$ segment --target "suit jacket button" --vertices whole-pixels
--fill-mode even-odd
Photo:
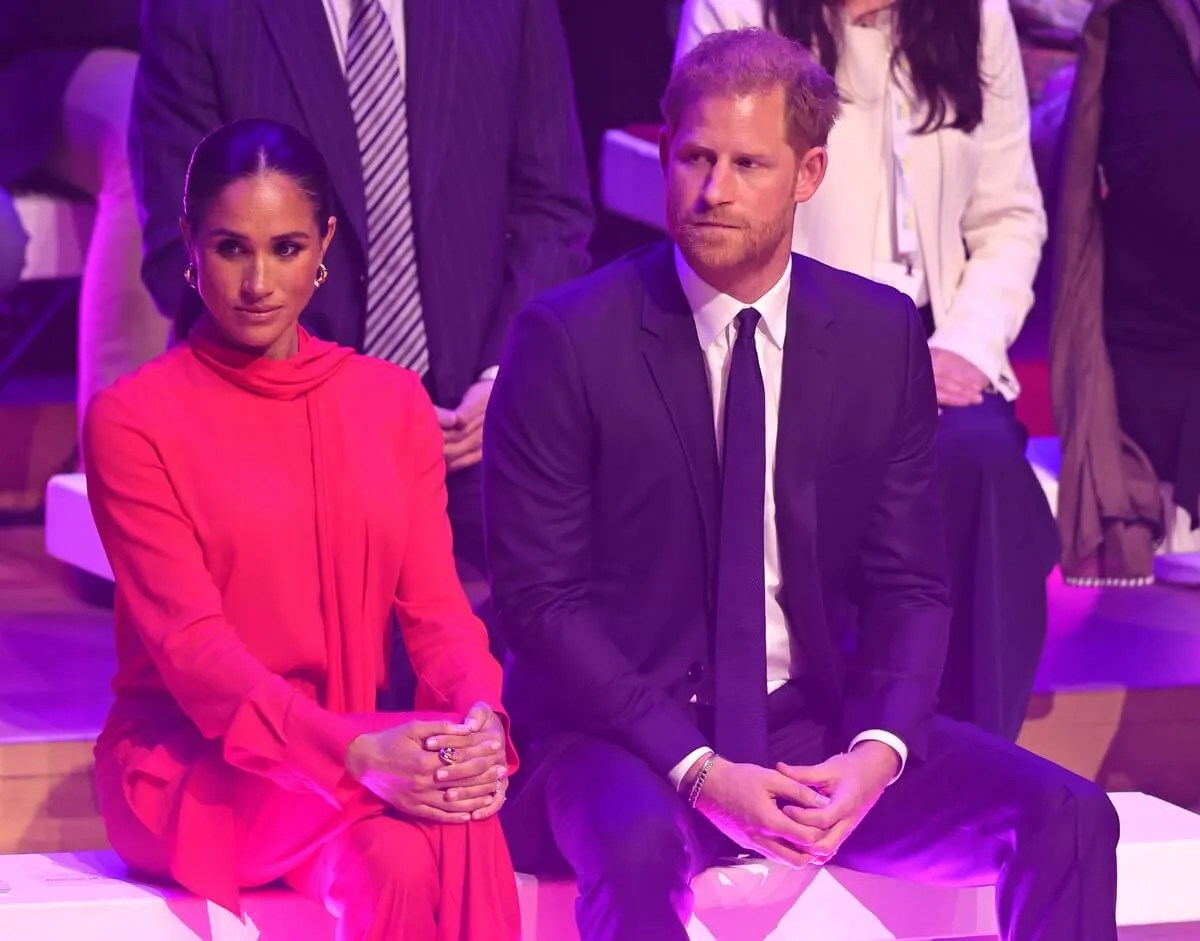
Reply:
[[[704,667],[702,663],[694,662],[687,668],[687,679],[693,683],[699,682],[704,674]]]

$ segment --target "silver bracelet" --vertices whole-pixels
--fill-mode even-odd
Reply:
[[[687,800],[689,807],[695,807],[707,777],[710,772],[716,757],[715,753],[710,753],[704,761],[691,787]]]

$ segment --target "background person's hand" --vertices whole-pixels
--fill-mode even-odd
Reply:
[[[444,454],[448,471],[452,472],[472,465],[481,461],[483,428],[486,412],[493,386],[493,379],[484,379],[468,387],[458,407],[452,411],[435,407],[444,437]]]
[[[981,403],[983,394],[990,384],[986,375],[967,359],[956,353],[935,347],[931,349],[932,364],[938,405],[942,407],[962,407]]]

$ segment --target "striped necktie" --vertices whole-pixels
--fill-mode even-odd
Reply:
[[[365,186],[368,245],[367,306],[364,346],[365,353],[402,365],[424,375],[429,370],[429,355],[420,299],[411,194],[404,81],[390,23],[378,0],[357,0],[350,19],[346,55],[346,69],[350,101],[358,137]]]

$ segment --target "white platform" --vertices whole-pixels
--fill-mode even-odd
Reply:
[[[665,229],[665,209],[663,180],[658,148],[656,144],[622,130],[608,130],[603,137],[600,164],[601,203],[608,211],[659,229]]]
[[[1057,515],[1060,470],[1061,466],[1061,452],[1058,439],[1054,437],[1029,438],[1026,448],[1026,459],[1030,464],[1052,511]]]
[[[0,857],[0,938],[39,941],[150,939],[157,941],[272,941],[333,941],[333,921],[318,905],[281,889],[248,893],[245,925],[218,907],[173,888],[124,881],[125,869],[111,852]],[[763,863],[710,870],[695,881],[696,911],[688,930],[693,941],[777,941],[800,938],[824,941],[928,941],[932,939],[994,938],[993,889],[943,890],[831,868],[798,872]],[[1196,875],[1200,870],[1200,817],[1142,794],[1113,794],[1122,821],[1118,915],[1122,941],[1196,941],[1200,936],[1200,894],[1196,890]],[[573,941],[578,937],[573,924],[574,887],[566,883],[540,883],[529,876],[519,876],[524,941]]]
[[[54,475],[47,484],[45,507],[45,533],[46,551],[48,555],[98,577],[111,581],[113,575],[98,535],[87,498],[86,477],[82,474]]]
[[[14,205],[23,227],[29,235],[25,264],[21,274],[22,281],[79,277],[81,273],[94,222],[95,208],[93,203],[37,192],[18,192],[14,198]]]

